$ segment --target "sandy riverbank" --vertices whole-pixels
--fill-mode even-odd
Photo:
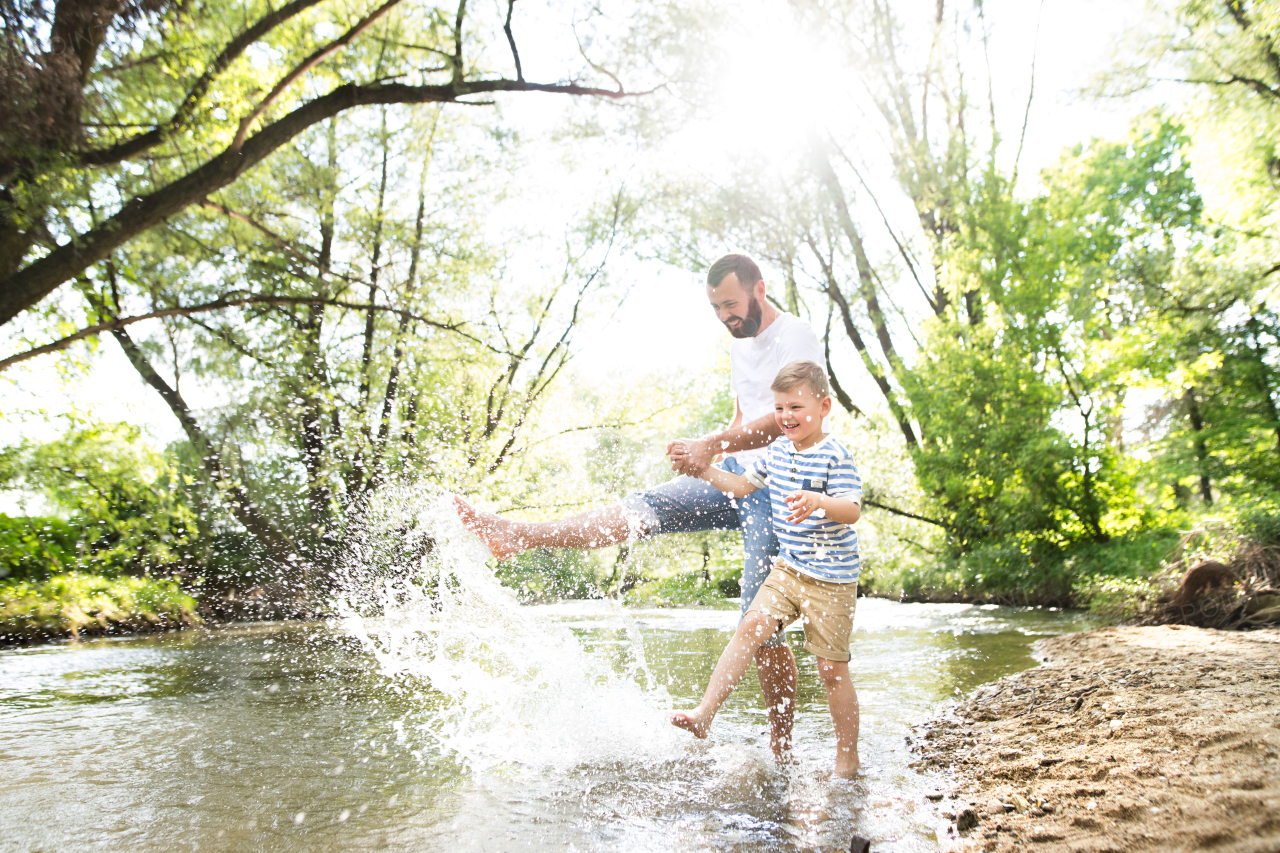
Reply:
[[[1226,632],[1179,626],[1109,628],[1045,640],[1036,646],[1046,665],[982,687],[948,719],[930,725],[919,743],[925,764],[952,774],[941,809],[958,819],[957,850],[1131,851],[1280,851],[1280,630]]]

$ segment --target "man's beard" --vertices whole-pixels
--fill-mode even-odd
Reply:
[[[759,332],[762,320],[762,307],[757,299],[751,294],[747,316],[741,319],[741,324],[735,328],[726,324],[727,329],[734,338],[752,338]]]

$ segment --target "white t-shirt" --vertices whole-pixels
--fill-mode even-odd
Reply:
[[[816,333],[809,324],[788,313],[779,313],[772,323],[754,338],[733,338],[730,349],[731,385],[745,424],[774,413],[774,397],[770,387],[780,368],[796,361],[810,361],[825,366],[823,347]],[[751,468],[750,462],[764,456],[767,447],[737,452],[733,454],[744,467]]]

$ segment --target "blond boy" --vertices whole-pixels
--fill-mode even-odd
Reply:
[[[836,774],[851,779],[859,767],[857,744],[859,720],[858,700],[848,672],[849,646],[860,565],[857,536],[852,526],[860,517],[861,481],[848,450],[833,437],[822,432],[823,421],[832,404],[823,367],[813,362],[794,362],[782,368],[772,384],[775,403],[775,419],[783,434],[744,476],[709,467],[701,477],[734,499],[767,486],[781,552],[716,667],[701,703],[693,711],[676,713],[671,722],[701,738],[706,737],[717,712],[744,674],[756,651],[781,629],[799,617],[804,627],[805,647],[816,656],[834,722],[837,743]]]

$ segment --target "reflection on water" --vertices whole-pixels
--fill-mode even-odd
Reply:
[[[863,709],[861,748],[866,774],[851,785],[826,778],[834,741],[813,659],[789,633],[801,667],[796,764],[778,769],[767,754],[766,716],[750,676],[722,712],[711,740],[666,739],[634,760],[615,753],[604,761],[530,766],[514,761],[478,769],[414,736],[451,701],[404,674],[386,677],[367,649],[333,625],[272,624],[153,637],[105,640],[0,652],[0,850],[350,850],[363,848],[497,850],[844,850],[852,832],[875,838],[875,850],[937,850],[939,819],[921,794],[935,783],[908,768],[907,729],[978,683],[1033,665],[1029,646],[1038,637],[1086,627],[1077,617],[1052,611],[860,601],[852,665]],[[523,615],[569,638],[597,665],[621,674],[634,673],[638,654],[670,707],[695,703],[735,623],[733,611],[626,611],[606,602],[574,602],[522,610]],[[564,734],[520,730],[518,737],[564,744]],[[655,704],[651,711],[660,727],[666,710]]]

